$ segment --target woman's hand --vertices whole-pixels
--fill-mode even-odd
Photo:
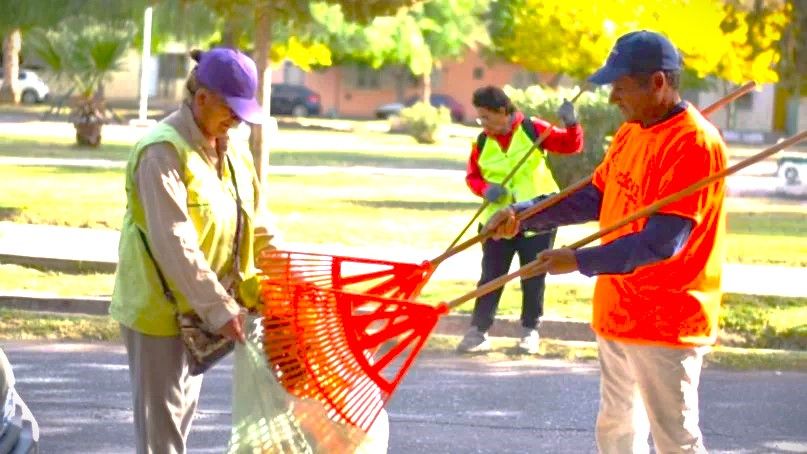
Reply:
[[[236,342],[245,343],[245,336],[243,328],[244,324],[243,316],[239,314],[228,321],[219,329],[218,333],[227,338]]]
[[[519,232],[519,222],[516,218],[516,214],[513,208],[509,206],[500,210],[493,215],[483,228],[482,233],[485,234],[491,233],[494,239],[509,238],[516,236]]]

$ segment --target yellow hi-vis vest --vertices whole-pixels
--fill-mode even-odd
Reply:
[[[239,196],[242,200],[242,239],[239,252],[240,262],[235,282],[240,303],[247,307],[255,307],[258,295],[257,271],[254,266],[254,228],[256,181],[254,165],[250,153],[231,142],[222,166],[222,178],[218,177],[216,170],[180,136],[172,126],[161,122],[137,144],[130,155],[126,170],[127,207],[122,227],[119,248],[119,259],[110,311],[112,318],[138,332],[156,336],[171,336],[179,334],[175,316],[175,311],[188,312],[192,309],[186,297],[175,289],[170,276],[165,278],[177,301],[176,305],[167,299],[153,261],[146,249],[141,231],[149,238],[143,208],[138,197],[135,181],[135,174],[143,150],[150,145],[161,142],[171,143],[177,152],[187,193],[187,209],[198,236],[200,249],[219,279],[233,275],[234,245],[236,229],[235,189],[227,158],[233,166]]]
[[[480,222],[484,224],[499,210],[512,203],[528,200],[540,195],[558,191],[558,186],[546,163],[546,157],[544,152],[539,149],[534,151],[527,160],[504,186],[508,190],[508,195],[497,202],[490,203],[480,216]],[[484,142],[478,161],[482,176],[487,182],[500,184],[511,171],[531,148],[533,141],[524,128],[523,124],[519,123],[516,127],[506,153],[501,148],[498,142],[489,137]]]

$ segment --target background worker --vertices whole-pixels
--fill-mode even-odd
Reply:
[[[541,119],[527,118],[517,110],[501,88],[493,86],[484,86],[474,92],[472,101],[483,129],[473,146],[467,167],[466,183],[472,192],[490,203],[480,218],[482,225],[498,210],[509,204],[558,191],[558,186],[547,164],[544,150],[562,154],[578,153],[583,148],[583,130],[577,122],[572,103],[565,100],[558,113],[566,128],[558,128]],[[513,238],[491,239],[483,243],[482,273],[478,285],[484,284],[508,272],[515,253],[522,265],[534,260],[538,253],[552,247],[555,235],[555,229],[540,233],[526,232],[517,234]],[[522,298],[521,322],[523,331],[517,348],[526,353],[534,354],[538,352],[539,343],[538,324],[543,313],[544,275],[521,280]],[[490,349],[487,332],[492,325],[502,293],[501,288],[477,299],[473,311],[471,326],[458,346],[458,352],[480,352]],[[552,130],[541,145],[506,184],[501,183],[526,153],[530,152],[533,143],[548,127]]]
[[[598,275],[594,293],[592,327],[597,336],[601,372],[600,407],[596,424],[596,440],[600,453],[647,453],[649,432],[658,453],[706,453],[699,425],[698,389],[703,357],[717,338],[725,219],[723,204],[726,184],[721,180],[664,207],[648,218],[637,220],[602,237],[600,246],[577,249],[562,248],[541,253],[530,272],[559,274],[577,271],[589,276]],[[611,84],[610,102],[618,106],[626,120],[618,129],[602,163],[597,167],[591,183],[554,206],[518,223],[514,215],[535,202],[517,203],[497,213],[486,226],[498,236],[508,237],[525,230],[546,228],[598,219],[604,227],[726,168],[726,148],[718,130],[692,106],[681,100],[678,87],[682,61],[677,49],[663,35],[647,31],[627,33],[617,41],[604,66],[588,79],[592,84]]]

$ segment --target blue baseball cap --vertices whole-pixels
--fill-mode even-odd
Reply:
[[[620,37],[617,41],[603,66],[587,79],[590,83],[599,85],[610,84],[622,76],[643,73],[651,73],[661,70],[680,70],[682,62],[681,56],[673,44],[664,36],[655,32],[643,30],[628,33]]]
[[[257,68],[254,61],[246,55],[234,49],[219,47],[202,53],[199,59],[196,74],[197,79],[202,85],[223,97],[230,108],[241,120],[253,124],[261,124],[263,120],[263,111],[256,98],[258,82]]]

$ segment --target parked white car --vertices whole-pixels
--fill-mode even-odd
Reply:
[[[31,104],[44,102],[47,99],[50,92],[49,88],[45,82],[33,71],[24,69],[19,71],[19,82],[21,93],[21,102],[25,104]],[[4,75],[0,70],[0,83],[1,85]]]

